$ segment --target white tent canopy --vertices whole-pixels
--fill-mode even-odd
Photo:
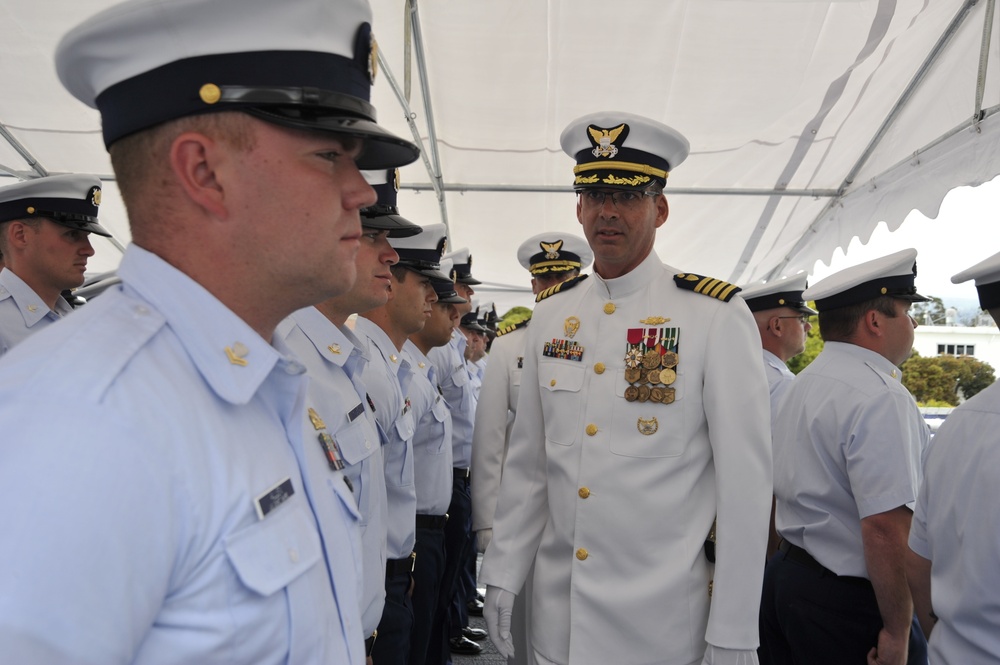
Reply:
[[[514,258],[520,240],[543,230],[579,231],[571,188],[573,162],[559,149],[558,136],[571,119],[598,110],[622,110],[654,117],[682,131],[692,143],[692,156],[669,177],[671,216],[656,239],[659,256],[676,267],[740,283],[807,270],[858,235],[864,242],[880,220],[895,230],[913,208],[935,218],[943,195],[956,186],[981,184],[1000,173],[1000,62],[993,0],[624,0],[509,0],[505,2],[372,0],[382,66],[373,95],[382,124],[423,144],[423,159],[403,170],[400,210],[422,225],[444,220],[449,225],[452,245],[472,248],[475,275],[491,286],[525,286],[527,277]],[[55,76],[51,57],[59,37],[71,26],[109,4],[112,0],[0,0],[5,36],[0,49],[0,172],[22,178],[46,173],[91,172],[108,180],[101,222],[115,234],[115,245],[100,246],[94,270],[113,269],[130,235],[100,136],[100,117],[65,93]]]

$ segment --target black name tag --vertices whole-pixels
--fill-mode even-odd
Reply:
[[[263,493],[255,499],[255,507],[259,519],[263,519],[272,511],[287,500],[294,495],[294,489],[290,478],[286,478],[274,486]]]
[[[349,422],[353,422],[355,420],[364,413],[364,407],[363,403],[359,403],[358,405],[351,410],[348,414]]]

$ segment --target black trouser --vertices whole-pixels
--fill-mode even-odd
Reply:
[[[758,653],[761,665],[864,665],[869,651],[876,646],[883,624],[872,585],[866,578],[839,576],[824,568],[801,549],[784,545],[773,555],[765,570],[760,616],[760,632],[761,646]],[[908,665],[927,665],[927,644],[915,618],[910,631]]]
[[[437,607],[428,650],[428,665],[446,665],[452,661],[448,642],[450,635],[450,617],[452,602],[459,589],[458,574],[465,561],[470,544],[471,520],[471,499],[468,478],[456,472],[451,503],[448,512],[449,517],[445,530],[446,563]]]
[[[407,665],[410,649],[410,637],[413,621],[413,612],[409,595],[412,577],[409,566],[409,559],[387,561],[386,582],[386,594],[384,611],[377,629],[378,633],[372,652],[373,662],[379,665]]]
[[[411,634],[410,657],[409,665],[425,665],[431,637],[432,628],[438,604],[445,565],[445,542],[444,517],[417,515],[416,541],[414,549],[416,556],[413,574],[414,582],[414,591],[411,599],[413,611],[413,629]],[[430,523],[440,520],[440,527],[425,528],[421,526],[422,522]]]

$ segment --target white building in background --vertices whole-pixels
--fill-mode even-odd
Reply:
[[[939,326],[919,325],[915,331],[914,348],[922,357],[933,357],[943,355],[951,355],[958,356],[967,355],[989,364],[1000,376],[1000,329],[995,325],[982,325],[973,327],[963,326]]]

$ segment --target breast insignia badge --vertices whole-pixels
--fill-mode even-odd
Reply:
[[[640,320],[639,322],[645,325],[653,326],[657,326],[661,325],[670,321],[670,319],[658,316],[655,316]]]
[[[564,332],[567,337],[571,339],[574,338],[580,327],[581,323],[579,317],[571,316],[566,318],[564,324]]]
[[[647,436],[654,434],[658,431],[658,419],[654,417],[650,419],[637,418],[637,428],[640,433]]]

